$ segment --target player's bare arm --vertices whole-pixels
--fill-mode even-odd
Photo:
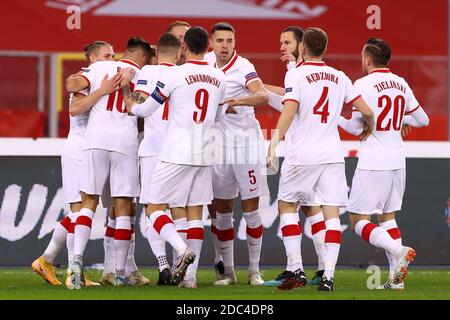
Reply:
[[[272,92],[278,95],[283,96],[285,93],[285,91],[283,87],[276,86],[272,85],[264,84],[264,88],[268,91]]]
[[[361,114],[365,122],[363,131],[361,135],[360,136],[360,140],[362,141],[366,140],[373,130],[374,120],[374,116],[373,112],[366,103],[362,97],[359,98],[352,103]]]
[[[69,76],[66,80],[66,89],[68,92],[75,93],[80,92],[80,91],[89,87],[89,81],[84,77],[79,74]]]
[[[275,161],[276,153],[275,155],[275,150],[281,139],[283,139],[291,124],[297,112],[299,105],[296,101],[289,100],[284,102],[284,108],[277,123],[276,129],[269,146],[267,164],[270,167],[276,168]]]
[[[129,85],[125,85],[122,89],[124,99],[128,114],[133,115],[140,117],[147,117],[154,113],[158,108],[162,107],[162,106],[167,98],[163,94],[157,86],[151,96],[151,99],[145,99],[145,95],[134,95],[131,93],[131,89]],[[139,102],[134,100],[139,99]],[[133,96],[135,97],[133,100]]]
[[[248,84],[248,89],[252,94],[246,97],[241,98],[237,99],[231,98],[226,100],[226,103],[230,106],[241,106],[239,105],[248,106],[254,106],[252,107],[265,105],[269,102],[267,93],[264,89],[262,82],[259,79]]]
[[[127,84],[122,88],[125,104],[128,114],[132,114],[131,109],[134,104],[142,104],[148,97],[149,96],[145,93],[141,92],[135,92],[131,93],[131,89],[129,85]]]
[[[89,110],[100,100],[102,96],[107,95],[117,90],[120,84],[122,77],[120,73],[118,73],[109,79],[107,74],[102,81],[100,88],[96,90],[87,96],[79,94],[75,94],[69,107],[69,111],[70,115],[75,116],[79,114],[83,113]]]

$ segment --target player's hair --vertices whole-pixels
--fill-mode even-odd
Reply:
[[[302,41],[305,46],[309,52],[311,54],[316,57],[322,56],[324,53],[327,45],[328,39],[327,34],[322,29],[313,27],[309,28],[304,32]]]
[[[213,34],[217,31],[230,31],[234,33],[235,33],[235,29],[234,28],[230,23],[224,22],[219,22],[214,25],[213,26],[211,30],[211,35]]]
[[[304,30],[301,28],[297,26],[292,26],[285,28],[281,33],[292,32],[297,42],[301,42],[304,34]]]
[[[190,52],[194,54],[199,54],[204,53],[207,51],[208,47],[208,35],[207,31],[203,28],[199,26],[195,26],[197,27],[192,27],[188,30],[187,31],[185,35],[184,40]]]
[[[158,51],[164,54],[172,54],[177,52],[181,47],[181,42],[176,36],[169,32],[165,32],[159,39],[157,45]]]
[[[370,56],[372,59],[374,66],[381,67],[385,67],[390,60],[391,56],[391,49],[388,43],[381,39],[377,38],[371,38],[366,42],[364,50],[364,54]]]
[[[178,20],[173,22],[168,26],[166,32],[172,32],[173,28],[180,26],[184,26],[188,28],[191,28],[191,25],[187,22]]]
[[[87,59],[89,60],[89,56],[90,56],[93,54],[97,54],[98,50],[102,47],[104,46],[108,46],[112,47],[110,44],[104,41],[93,41],[93,42],[88,44],[83,47],[83,50]]]
[[[127,47],[127,51],[132,52],[133,52],[137,50],[142,50],[149,58],[156,53],[155,52],[155,51],[150,45],[147,41],[142,38],[137,36],[133,36],[128,40]]]

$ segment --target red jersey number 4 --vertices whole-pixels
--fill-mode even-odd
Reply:
[[[321,123],[327,123],[328,118],[329,114],[328,110],[329,104],[328,91],[329,93],[329,87],[324,87],[321,96],[316,104],[313,109],[313,114],[321,116]]]

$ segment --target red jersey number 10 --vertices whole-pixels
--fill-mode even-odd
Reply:
[[[116,91],[109,94],[108,98],[107,107],[106,109],[109,111],[113,111],[114,105],[115,105],[117,110],[121,113],[127,113],[127,111],[125,105],[123,101],[123,96],[122,89],[120,89]],[[134,90],[134,83],[130,82],[129,85],[132,93]],[[120,70],[120,68],[118,68],[118,73]]]

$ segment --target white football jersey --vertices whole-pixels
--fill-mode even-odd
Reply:
[[[235,106],[236,114],[225,114],[221,120],[216,125],[216,127],[222,135],[222,139],[218,139],[219,144],[225,142],[226,147],[255,145],[262,138],[262,134],[259,122],[255,116],[254,107],[250,106]],[[246,87],[252,82],[260,79],[252,63],[248,60],[238,55],[235,51],[231,59],[226,65],[219,69],[225,74],[226,80],[226,93],[224,97],[238,99],[252,94]],[[212,51],[205,55],[205,60],[212,66],[217,67],[215,53]]]
[[[158,78],[156,87],[148,99],[142,104],[134,106],[132,111],[137,114],[144,114],[143,109],[162,108],[167,98],[169,102],[169,119],[166,139],[163,146],[159,157],[161,161],[177,164],[199,166],[208,166],[212,164],[214,147],[213,141],[214,135],[214,125],[220,105],[224,103],[226,81],[224,73],[210,66],[206,61],[194,60],[188,60],[184,65],[167,68]]]
[[[138,145],[137,134],[138,136],[137,123],[137,117],[128,115],[123,98],[122,90],[120,89],[107,96],[104,96],[91,108],[86,133],[86,140],[85,149],[100,149],[118,152],[137,157]],[[133,91],[138,78],[139,70],[139,66],[130,60],[123,59],[118,61],[104,61],[96,62],[87,69],[83,70],[82,76],[88,80],[90,92],[93,92],[101,86],[102,81],[107,74],[109,79],[114,76],[120,69],[129,68],[135,69],[136,73],[130,84],[131,90]]]
[[[82,159],[82,154],[84,146],[86,130],[89,116],[89,111],[74,116],[69,115],[70,127],[67,139],[63,149],[62,154],[81,161]],[[86,89],[76,93],[85,96],[89,95],[89,90]],[[71,93],[69,97],[69,107],[71,103],[73,98],[74,93]]]
[[[401,134],[402,123],[405,114],[409,114],[417,110],[420,106],[407,82],[402,78],[392,73],[386,68],[372,70],[367,76],[355,81],[354,88],[363,95],[362,96],[374,113],[374,130],[367,140],[362,142],[359,151],[357,168],[367,170],[393,170],[405,168],[405,153],[403,140]]]
[[[167,134],[168,118],[168,111],[169,109],[168,100],[165,101],[164,108],[159,108],[149,116],[144,118],[144,138],[140,144],[138,154],[141,157],[158,156],[164,143]],[[157,81],[156,80],[165,69],[175,66],[174,64],[162,63],[159,65],[150,65],[144,66],[140,72],[134,92],[143,92],[149,96],[156,85]]]
[[[344,103],[350,103],[361,96],[354,90],[351,80],[342,72],[328,66],[323,62],[304,62],[300,67],[288,71],[285,78],[285,93],[283,102],[293,100],[299,103],[298,111],[289,129],[289,137],[286,141],[285,161],[291,165],[314,165],[344,162],[343,152],[337,126]]]

